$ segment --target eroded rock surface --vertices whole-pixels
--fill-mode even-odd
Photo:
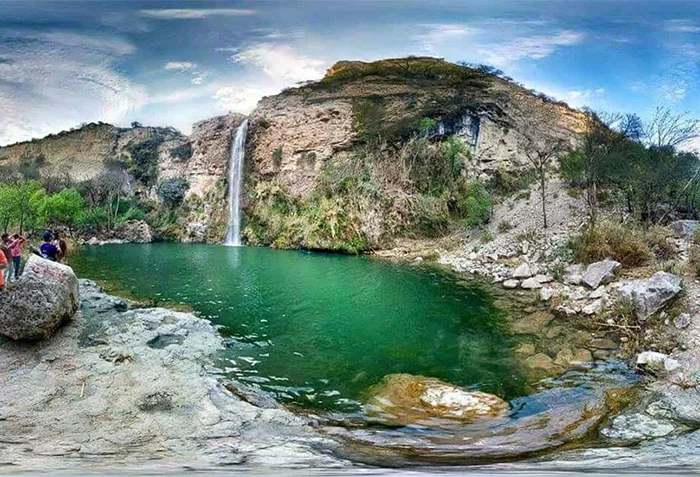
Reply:
[[[606,284],[612,281],[615,277],[615,275],[622,265],[619,262],[607,259],[602,261],[593,263],[586,268],[581,281],[586,285],[592,289],[597,289],[602,284]]]
[[[0,334],[15,340],[35,340],[49,337],[64,323],[72,318],[78,310],[78,280],[70,267],[32,255],[25,266],[24,272],[20,279],[8,285],[4,291],[0,292]]]
[[[126,309],[124,301],[105,294],[92,282],[80,281],[81,310],[73,321],[50,340],[35,344],[0,341],[0,461],[14,470],[52,469],[108,466],[139,465],[161,459],[174,468],[246,463],[252,465],[338,465],[338,461],[312,448],[325,442],[309,425],[309,421],[280,408],[262,409],[241,400],[220,384],[211,366],[210,356],[225,345],[211,324],[190,314],[161,309]]]
[[[682,279],[675,275],[665,272],[657,272],[650,278],[646,280],[636,280],[625,284],[619,288],[618,293],[620,301],[630,304],[634,309],[638,319],[643,321],[653,314],[660,310],[673,298],[681,291]]]

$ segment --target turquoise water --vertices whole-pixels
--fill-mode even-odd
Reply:
[[[409,373],[436,377],[452,383],[489,392],[508,399],[521,396],[525,387],[512,352],[513,345],[505,329],[503,316],[486,290],[435,269],[393,264],[368,258],[254,248],[159,243],[144,245],[114,245],[85,248],[70,261],[79,276],[109,282],[111,291],[126,292],[137,298],[189,305],[200,315],[223,327],[222,332],[231,338],[229,350],[222,354],[220,364],[229,376],[272,392],[280,400],[312,408],[355,412],[367,388],[389,373]]]

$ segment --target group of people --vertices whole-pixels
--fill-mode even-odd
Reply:
[[[49,231],[43,233],[42,238],[43,242],[38,251],[35,252],[43,258],[53,261],[66,262],[68,255],[68,249],[67,242],[60,236],[58,232],[47,232]]]
[[[22,256],[23,245],[27,241],[24,237],[18,234],[11,235],[3,233],[0,245],[0,290],[4,287],[6,283],[19,279],[21,274]],[[58,232],[50,232],[46,231],[42,236],[43,241],[38,250],[31,250],[36,254],[44,258],[52,261],[65,262],[68,256],[68,249],[67,242],[60,236]]]
[[[17,234],[11,236],[6,233],[2,235],[0,245],[0,269],[3,273],[0,273],[0,288],[4,287],[5,283],[19,278],[21,270],[21,266],[22,248],[25,241],[24,237]]]

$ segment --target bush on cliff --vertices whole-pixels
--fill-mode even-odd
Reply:
[[[190,185],[186,178],[178,177],[173,177],[171,178],[167,178],[160,182],[157,188],[157,194],[160,199],[166,206],[171,208],[176,207],[182,204]]]
[[[343,251],[352,253],[390,245],[391,238],[400,235],[419,237],[436,237],[448,233],[452,228],[464,226],[479,227],[490,220],[492,200],[482,184],[468,181],[463,171],[470,160],[468,147],[457,137],[434,142],[418,135],[397,146],[379,143],[358,145],[350,156],[324,162],[314,188],[304,196],[293,196],[279,180],[259,182],[250,196],[246,219],[245,233],[249,243],[286,248],[299,247]]]

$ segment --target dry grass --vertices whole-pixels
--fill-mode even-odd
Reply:
[[[676,253],[675,247],[670,239],[670,234],[667,229],[657,226],[646,228],[639,224],[632,222],[620,223],[607,221],[599,224],[595,229],[586,231],[570,239],[570,247],[574,254],[575,259],[580,262],[589,263],[609,258],[613,259],[628,267],[641,267],[657,261],[661,263],[668,263],[674,260]]]

